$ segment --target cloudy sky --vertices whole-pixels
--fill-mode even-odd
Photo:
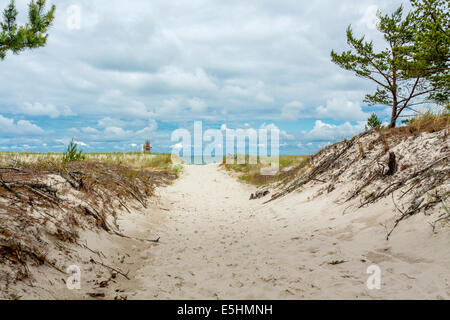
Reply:
[[[192,128],[194,121],[203,121],[204,128],[277,127],[281,130],[281,154],[301,154],[314,152],[327,143],[351,136],[362,130],[369,113],[375,110],[383,121],[389,116],[385,107],[369,108],[362,103],[365,94],[375,88],[371,83],[339,68],[330,62],[330,50],[346,50],[345,28],[351,23],[357,35],[366,34],[367,38],[383,45],[383,40],[373,26],[377,8],[387,13],[406,1],[358,0],[321,0],[315,1],[293,0],[188,0],[134,0],[128,1],[94,0],[58,0],[55,21],[50,31],[47,47],[16,55],[9,54],[0,64],[0,150],[25,151],[61,151],[72,137],[82,145],[85,151],[134,151],[149,137],[156,152],[167,152],[174,143],[170,141],[171,132],[178,128]],[[27,0],[16,0],[20,21],[25,21]],[[0,0],[0,9],[5,8],[9,0]],[[78,25],[77,12],[81,15]]]

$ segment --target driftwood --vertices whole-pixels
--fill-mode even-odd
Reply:
[[[405,185],[411,180],[421,176],[421,179],[425,179],[429,177],[423,176],[436,165],[445,160],[448,160],[449,156],[444,157],[439,159],[426,166],[425,168],[415,172],[400,180],[392,183],[386,187],[380,192],[375,195],[371,196],[368,200],[365,201],[358,207],[361,208],[371,203],[375,202],[379,199],[383,197],[387,196]],[[441,179],[435,180],[433,184],[431,184],[427,189],[429,190],[422,190],[422,194],[432,189],[445,178],[450,173],[450,169],[445,169],[440,171],[435,175]],[[409,191],[413,189],[410,187]],[[403,193],[402,197],[405,195]]]
[[[389,240],[390,237],[395,228],[399,225],[400,222],[410,217],[423,209],[425,209],[440,202],[444,203],[444,209],[445,207],[448,213],[448,209],[445,204],[444,198],[448,197],[449,193],[447,193],[443,196],[436,195],[434,200],[426,203],[422,205],[426,198],[416,199],[405,212],[400,209],[395,202],[394,197],[392,192],[392,198],[395,208],[401,213],[400,217],[396,219],[392,228],[387,235],[386,240]],[[448,218],[450,214],[446,214],[448,215],[440,218],[431,224],[434,233],[435,226],[437,222]]]
[[[105,293],[87,293],[89,296],[94,298],[97,297],[105,297]]]
[[[263,190],[258,190],[254,193],[251,194],[249,200],[259,199],[264,197],[268,195],[270,192],[269,190],[265,189]]]
[[[79,207],[83,212],[85,214],[94,217],[94,218],[97,222],[97,225],[101,227],[106,231],[108,232],[112,229],[107,225],[107,223],[105,219],[98,211],[93,208],[92,209],[92,210],[85,206],[81,205],[79,205]]]
[[[130,280],[129,276],[128,278],[129,271],[126,273],[125,273],[118,269],[105,264],[101,262],[97,261],[92,258],[90,260],[91,264],[92,263],[100,265],[123,276],[124,277],[128,280]]]
[[[396,156],[395,156],[394,152],[389,152],[389,156],[387,166],[388,164],[388,170],[386,174],[386,175],[391,176],[396,172],[397,168]]]

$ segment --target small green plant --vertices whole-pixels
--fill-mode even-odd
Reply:
[[[380,128],[382,123],[379,119],[378,117],[375,113],[371,113],[373,114],[368,118],[367,125],[370,129]]]
[[[63,162],[65,163],[75,161],[81,161],[85,159],[85,155],[82,152],[82,150],[78,150],[78,146],[75,142],[73,138],[68,146],[66,151],[63,155]]]

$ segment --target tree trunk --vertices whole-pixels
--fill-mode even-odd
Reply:
[[[398,107],[396,103],[395,102],[392,108],[392,113],[391,117],[390,128],[395,128],[396,126],[396,121],[398,117],[397,113],[397,109]]]
[[[397,92],[397,70],[395,64],[393,66],[392,82],[392,86],[391,91],[393,100],[392,112],[390,126],[391,129],[396,127],[396,121],[398,117],[397,111],[398,107]],[[393,62],[396,62],[396,57],[395,50],[392,50],[392,54]],[[391,47],[392,49],[392,45],[391,43]]]

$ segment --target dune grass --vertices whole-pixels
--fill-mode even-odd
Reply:
[[[181,171],[182,167],[179,165],[172,164],[171,158],[171,154],[146,154],[138,152],[120,153],[83,153],[84,157],[83,161],[92,162],[101,162],[125,166],[135,169],[152,169],[177,174]],[[62,164],[64,157],[64,153],[43,153],[21,152],[0,152],[0,163],[12,162],[17,163],[31,164],[35,166],[40,166],[41,164],[58,166]]]
[[[393,129],[394,133],[399,132],[407,132],[411,134],[418,134],[422,132],[426,132],[430,133],[439,131],[446,128],[450,125],[450,108],[448,107],[440,112],[433,113],[433,111],[429,110],[424,113],[420,114],[415,117],[411,119],[406,121],[406,126]]]
[[[301,155],[297,155],[279,156],[279,170],[277,174],[273,175],[263,175],[261,171],[265,166],[261,164],[261,159],[258,155],[257,160],[257,164],[249,164],[249,157],[247,154],[245,158],[246,159],[245,164],[229,164],[225,163],[226,158],[224,156],[223,165],[226,170],[237,173],[238,175],[238,179],[243,182],[254,185],[261,186],[272,183],[278,181],[283,177],[291,170],[300,166],[303,166],[307,164],[307,160],[309,156]]]

